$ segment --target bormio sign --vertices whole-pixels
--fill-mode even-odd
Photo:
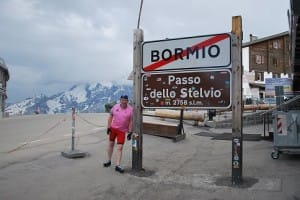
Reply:
[[[142,50],[142,58],[143,70],[144,72],[157,71],[169,70],[188,69],[211,68],[231,68],[231,35],[227,33],[220,34],[201,36],[181,38],[173,39],[169,39],[157,41],[148,41],[143,43]]]
[[[200,71],[178,72],[165,72],[147,73],[142,75],[142,106],[145,108],[176,108],[180,107],[193,108],[229,108],[231,105],[231,71],[227,69],[221,70]]]

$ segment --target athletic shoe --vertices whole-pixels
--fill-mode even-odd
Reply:
[[[111,161],[107,161],[109,162],[103,163],[104,168],[105,167],[110,167],[111,165]]]
[[[120,165],[115,167],[115,171],[117,171],[121,173],[125,173],[123,172],[125,171]]]

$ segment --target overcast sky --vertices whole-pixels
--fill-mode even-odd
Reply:
[[[49,95],[68,89],[73,85],[79,83],[121,80],[125,81],[132,70],[133,60],[133,31],[137,25],[140,0],[0,0],[0,56],[6,61],[10,74],[7,91],[8,95],[8,102],[14,102],[43,93]],[[144,41],[193,36],[230,32],[232,27],[232,16],[238,15],[242,16],[244,38],[243,42],[248,42],[250,33],[261,38],[289,30],[287,14],[290,5],[289,0],[179,0],[144,0],[141,18],[140,27],[144,32]]]

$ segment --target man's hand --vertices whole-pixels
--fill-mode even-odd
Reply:
[[[127,140],[131,140],[132,132],[129,132],[127,136]]]
[[[107,132],[106,132],[108,136],[111,132],[111,129],[109,128],[107,128]]]

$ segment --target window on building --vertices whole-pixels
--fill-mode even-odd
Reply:
[[[275,67],[279,66],[278,65],[278,59],[276,58],[272,58],[272,65]]]
[[[276,73],[273,73],[272,78],[280,78],[280,74]]]
[[[259,98],[262,99],[264,98],[264,94],[260,92],[259,94]]]
[[[281,46],[281,41],[279,40],[274,40],[272,43],[272,47],[275,49],[280,49],[282,45]]]
[[[274,41],[273,42],[273,47],[274,49],[278,49],[278,41],[276,40]]]
[[[256,72],[255,76],[255,80],[258,81],[263,81],[264,79],[263,72]]]
[[[264,56],[260,55],[256,55],[256,59],[255,63],[258,64],[264,64]]]

